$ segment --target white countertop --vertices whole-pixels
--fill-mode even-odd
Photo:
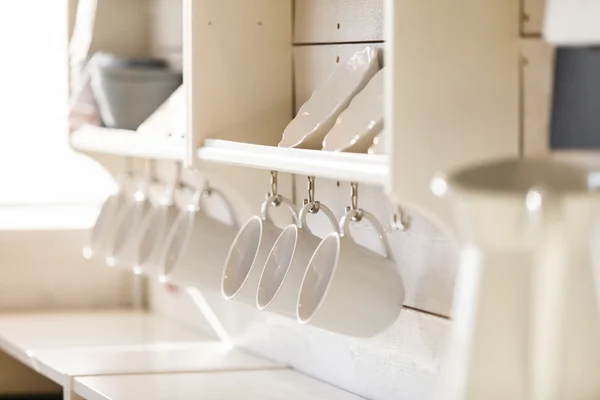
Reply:
[[[151,346],[160,344],[191,343],[215,340],[180,324],[146,312],[138,311],[87,311],[83,312],[35,313],[4,314],[0,315],[0,349],[33,368],[32,358],[38,350],[67,349],[93,347],[114,348],[132,346]]]
[[[245,371],[206,373],[123,375],[75,378],[74,390],[78,395],[88,400],[218,400],[356,400],[362,399],[357,396],[315,380],[292,370],[260,370],[256,371]]]
[[[36,371],[64,387],[69,384],[71,377],[150,373],[211,372],[229,370],[264,369],[284,368],[275,364],[236,350],[231,349],[216,340],[192,344],[164,345],[156,345],[144,348],[81,348],[62,350],[44,350],[36,352],[33,361]]]

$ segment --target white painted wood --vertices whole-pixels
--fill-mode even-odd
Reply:
[[[162,58],[167,60],[171,68],[178,70],[182,70],[183,66],[182,58],[183,48],[183,11],[182,0],[148,0],[148,40],[149,52],[151,56]]]
[[[382,185],[387,179],[387,157],[362,154],[339,153],[309,150],[279,148],[274,146],[265,146],[220,140],[207,139],[204,146],[197,151],[198,160],[216,163],[302,174],[306,174],[347,181],[355,181]],[[125,156],[169,160],[181,160],[184,144],[175,138],[169,139],[160,139],[126,130],[114,130],[89,126],[74,133],[71,137],[71,144],[76,150],[99,153],[105,153]]]
[[[300,0],[295,2],[294,43],[324,43],[343,42],[376,41],[383,40],[383,0]]]
[[[144,375],[93,377],[76,378],[75,383],[75,392],[87,400],[132,400],[136,399],[153,400],[223,399],[234,400],[264,400],[268,399],[305,400],[309,399],[320,400],[357,400],[361,398],[303,375],[294,371],[256,371],[190,374]]]
[[[370,399],[385,400],[405,399],[409,400],[428,399],[437,379],[439,364],[442,359],[450,321],[409,309],[403,309],[399,318],[389,329],[377,336],[367,339],[358,339],[335,334],[316,328],[300,325],[293,320],[257,310],[231,301],[224,301],[219,295],[206,297],[237,346],[254,354],[283,363],[335,386]],[[159,313],[175,317],[181,322],[192,321],[207,331],[211,329],[194,313],[192,303],[184,296],[165,292],[163,287],[152,285],[153,308]]]
[[[471,164],[519,154],[519,0],[462,0],[447,2],[432,0],[388,0],[386,12],[389,42],[386,51],[387,74],[386,129],[386,144],[391,163],[388,191],[395,203],[409,205],[424,213],[447,231],[452,232],[454,223],[448,200],[435,197],[430,189],[430,181],[435,174]]]
[[[32,358],[38,350],[90,347],[133,346],[154,345],[165,343],[185,343],[196,342],[204,336],[182,325],[149,313],[132,311],[81,311],[83,312],[32,313],[8,314],[0,315],[0,349],[27,365],[33,366]]]
[[[542,39],[525,39],[521,41],[523,77],[522,84],[522,91],[523,107],[522,111],[523,125],[523,155],[528,156],[534,156],[547,155],[550,151],[550,129],[553,85],[554,75],[554,48]]]
[[[39,351],[35,352],[33,363],[37,371],[65,388],[73,377],[84,376],[193,372],[202,372],[256,369],[269,369],[278,368],[278,365],[230,348],[215,340],[200,337],[201,341],[176,345],[160,344],[149,347],[107,348],[85,348]]]
[[[185,152],[185,142],[181,138],[171,137],[160,138],[154,135],[146,135],[132,131],[104,128],[93,126],[86,126],[81,129],[71,134],[70,139],[71,146],[76,150],[88,152],[112,154],[122,156],[146,158],[170,160],[182,160]]]
[[[183,35],[182,31],[183,15],[182,0],[148,0],[148,9],[149,18],[148,25],[148,31],[149,48],[152,53],[168,50],[182,52],[183,44]]]
[[[186,162],[190,164],[195,161],[195,148],[209,138],[224,139],[259,144],[274,145],[278,143],[284,128],[291,119],[292,109],[292,8],[290,0],[258,0],[248,1],[226,0],[215,1],[205,0],[185,0],[183,10],[184,18],[184,74],[187,87],[188,121],[188,150]]]
[[[198,152],[200,160],[241,166],[323,177],[333,179],[380,184],[384,183],[387,176],[387,160],[385,156],[376,156],[364,154],[339,153],[314,150],[293,149],[270,146],[262,146],[218,140],[207,140],[204,147],[200,148]]]
[[[600,24],[598,24],[598,15],[600,15],[600,2],[587,0],[547,0],[545,17],[543,29],[543,35],[548,42],[557,45],[566,45],[571,46],[590,45],[597,46],[600,42]]]
[[[546,0],[522,0],[522,33],[526,35],[532,35],[537,36],[541,35],[544,22]]]
[[[97,9],[92,40],[89,52],[89,56],[98,51],[110,52],[123,56],[140,56],[148,53],[148,42],[147,37],[148,23],[147,0],[99,0]]]
[[[333,72],[338,65],[346,62],[357,52],[368,46],[375,46],[383,50],[383,44],[370,44],[318,45],[294,47],[294,90],[296,112],[309,99],[312,94]],[[383,65],[383,51],[380,51],[379,57],[380,65]]]

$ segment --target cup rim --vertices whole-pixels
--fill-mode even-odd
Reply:
[[[298,226],[294,224],[291,224],[282,231],[275,242],[270,251],[263,267],[259,281],[258,287],[256,295],[256,305],[259,310],[266,310],[269,306],[275,299],[281,290],[287,276],[289,274],[290,268],[293,262],[297,247],[298,239]],[[285,273],[278,286],[274,294],[270,297],[269,301],[265,304],[261,304],[259,300],[259,296],[261,291],[261,286],[267,267],[267,265],[272,256],[273,252],[279,243],[283,236],[288,230],[292,230],[295,232],[295,236],[294,245],[289,263],[288,263],[286,268]]]
[[[341,244],[341,234],[337,232],[332,232],[325,236],[321,241],[315,250],[308,264],[302,280],[296,303],[296,319],[301,324],[309,324],[322,307],[324,302],[327,297],[330,290],[338,268],[339,267],[339,263]],[[312,310],[309,316],[305,318],[302,317],[300,308],[302,295],[305,288],[306,280],[313,262],[315,257],[318,253],[325,242],[330,241],[333,237],[337,246],[336,247],[335,256],[330,278],[316,306]]]
[[[229,249],[224,265],[221,277],[221,291],[222,295],[226,300],[230,300],[236,297],[244,287],[255,267],[256,259],[258,255],[263,237],[263,219],[255,215],[250,217],[238,231]],[[226,292],[225,285],[227,273],[230,269],[229,265],[231,256],[233,252],[235,245],[250,224],[255,221],[258,221],[259,225],[259,234],[260,234],[256,250],[249,269],[244,278],[233,293]]]

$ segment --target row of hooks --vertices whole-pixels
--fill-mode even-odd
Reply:
[[[362,221],[363,211],[358,205],[358,183],[351,181],[350,204],[351,205],[346,207],[345,211],[353,214],[352,220],[358,222]],[[314,204],[309,211],[310,214],[318,214],[320,207],[320,202],[315,199],[315,176],[308,176],[308,185],[307,190],[308,194],[308,198],[303,200],[303,204]],[[409,218],[406,212],[402,208],[397,207],[396,212],[393,214],[391,224],[392,229],[397,230],[404,231],[409,228]],[[281,195],[279,195],[277,190],[278,186],[277,178],[278,174],[277,171],[271,171],[270,185],[271,191],[266,194],[267,198],[273,198],[272,206],[279,206],[281,203]]]
[[[353,221],[360,222],[363,215],[363,211],[358,205],[358,182],[350,182],[350,206],[346,207],[345,211],[353,213]],[[397,207],[395,212],[393,213],[390,225],[392,229],[397,230],[404,231],[409,228],[409,217],[405,211],[401,207]],[[266,198],[272,198],[272,206],[278,207],[282,201],[282,195],[278,193],[278,171],[270,171],[270,191],[266,193]],[[309,211],[310,214],[318,214],[320,207],[320,202],[315,199],[315,176],[307,176],[308,184],[307,190],[308,194],[308,198],[303,201],[305,205],[309,203],[314,204]],[[160,179],[156,172],[156,162],[153,160],[149,160],[146,172],[146,180],[152,184],[164,184],[168,183]],[[177,163],[175,181],[176,189],[191,190],[194,189],[182,180],[182,167],[180,163]],[[130,176],[134,174],[133,162],[131,158],[125,158],[125,164],[126,174]],[[202,192],[203,196],[210,196],[211,192],[211,188],[208,181],[204,181],[204,186]]]

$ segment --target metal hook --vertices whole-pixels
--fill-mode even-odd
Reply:
[[[310,203],[313,204],[313,205],[308,212],[311,214],[315,214],[319,212],[320,207],[320,203],[319,201],[315,201],[315,177],[313,176],[308,176],[308,199],[305,199],[303,203],[305,205]]]
[[[358,207],[358,183],[354,182],[351,182],[351,206],[346,207],[346,212],[353,212],[352,220],[358,222],[362,219],[363,215],[363,210]]]
[[[271,191],[265,195],[267,199],[273,197],[274,199],[272,203],[273,206],[278,207],[281,203],[281,196],[278,192],[278,172],[276,171],[270,171],[271,177],[270,176],[270,181]]]
[[[393,214],[391,224],[392,229],[397,230],[404,231],[408,229],[410,225],[410,219],[408,215],[405,210],[400,207],[397,207],[397,211]]]

